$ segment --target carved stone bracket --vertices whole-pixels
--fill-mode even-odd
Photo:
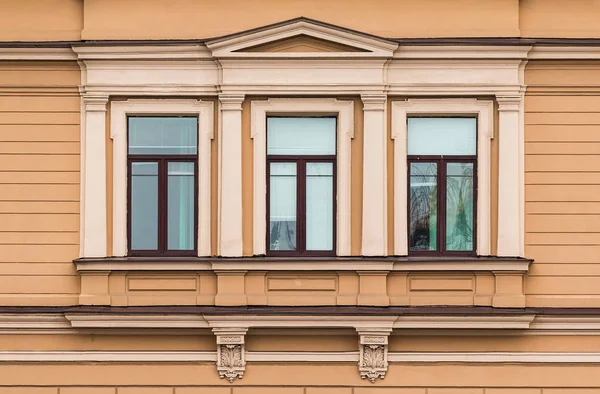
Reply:
[[[213,328],[213,332],[216,336],[217,346],[217,368],[220,378],[225,378],[231,383],[238,378],[242,378],[245,371],[245,365],[246,365],[244,340],[247,329],[243,328]]]
[[[372,384],[378,379],[384,379],[386,373],[388,368],[388,336],[392,329],[383,329],[375,331],[359,331],[360,338],[359,341],[360,354],[359,363],[359,372],[362,379],[368,379]]]

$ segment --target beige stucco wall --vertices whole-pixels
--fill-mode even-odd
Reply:
[[[77,86],[80,80],[79,68],[76,63],[2,62],[0,66],[0,297],[2,305],[71,305],[77,302],[79,280],[71,260],[79,256],[79,235],[80,101]]]
[[[597,285],[600,273],[600,222],[597,217],[600,212],[600,135],[598,131],[600,124],[600,62],[537,62],[529,62],[524,79],[528,89],[525,103],[526,225],[526,255],[536,260],[530,270],[525,289],[529,306],[567,306],[600,307],[600,292]]]
[[[389,38],[418,37],[597,37],[600,31],[597,16],[600,11],[600,4],[593,0],[568,0],[569,13],[564,12],[565,0],[459,0],[450,2],[445,0],[376,0],[368,3],[358,0],[328,0],[326,4],[318,0],[297,1],[282,3],[275,0],[234,0],[218,1],[172,0],[168,2],[156,0],[5,0],[0,3],[0,12],[3,22],[0,26],[0,41],[48,41],[134,39],[202,39],[219,36],[303,16]]]
[[[84,364],[64,363],[54,364],[42,363],[0,364],[0,374],[3,378],[0,384],[0,392],[14,394],[57,394],[60,387],[60,394],[114,394],[117,387],[119,394],[251,394],[450,394],[485,394],[510,394],[596,394],[600,385],[600,376],[595,372],[597,367],[593,365],[496,365],[477,364],[469,365],[402,363],[391,363],[385,380],[375,385],[359,377],[355,363],[329,363],[326,368],[316,363],[248,364],[244,378],[231,385],[218,377],[213,363],[88,363]],[[35,382],[31,380],[32,375],[36,377]]]

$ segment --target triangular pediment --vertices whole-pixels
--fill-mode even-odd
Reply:
[[[323,52],[368,52],[367,50],[326,40],[316,38],[303,34],[294,37],[282,39],[235,51],[236,52],[252,52],[273,53],[277,52],[298,53]]]
[[[209,40],[206,44],[216,58],[271,58],[308,57],[337,57],[342,56],[367,58],[384,57],[390,57],[398,46],[396,42],[382,38],[305,18],[296,19],[242,32],[215,39]]]

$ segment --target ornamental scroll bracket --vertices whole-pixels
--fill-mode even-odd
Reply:
[[[388,339],[391,329],[379,329],[377,330],[367,330],[369,331],[358,330],[360,354],[359,363],[359,372],[362,379],[368,379],[371,383],[375,383],[379,379],[384,379],[386,373],[388,369]]]
[[[246,364],[245,349],[245,340],[246,328],[213,328],[213,332],[216,336],[217,348],[217,360],[216,365],[219,376],[226,379],[231,383],[238,378],[242,380]]]

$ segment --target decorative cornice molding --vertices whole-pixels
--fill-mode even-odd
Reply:
[[[197,44],[188,44],[186,45],[176,44],[172,45],[133,46],[129,45],[93,46],[74,46],[69,50],[75,58],[83,61],[90,60],[170,60],[201,59],[212,60],[212,54],[205,45]]]
[[[401,45],[394,53],[394,59],[483,59],[497,59],[501,60],[526,59],[533,46],[497,46],[487,45],[483,46],[465,45],[426,45],[422,46],[414,45]]]
[[[8,48],[4,48],[0,48],[0,60],[5,61],[14,61],[18,60],[31,61],[72,61],[77,60],[77,56],[71,47],[59,48],[37,47],[19,48],[12,47]]]
[[[49,351],[0,351],[0,362],[176,362],[217,362],[217,352],[213,351]],[[437,363],[442,362],[465,363],[520,363],[577,364],[600,363],[600,352],[595,352],[387,352],[387,359],[388,363]],[[309,362],[318,363],[357,363],[360,359],[359,351],[337,352],[310,352],[285,351],[279,352],[257,351],[246,352],[246,361],[254,363],[288,362],[293,363]]]
[[[221,272],[232,271],[368,271],[376,272],[405,271],[409,272],[418,271],[484,271],[527,272],[532,261],[528,259],[498,258],[458,259],[439,261],[401,257],[391,257],[380,259],[349,258],[306,260],[298,259],[230,258],[232,259],[206,258],[190,259],[148,260],[133,258],[81,259],[75,260],[77,272],[110,271],[165,271],[168,265],[168,271],[217,271]]]
[[[465,315],[464,313],[451,316],[445,315],[381,315],[367,316],[345,315],[304,315],[300,316],[280,315],[223,315],[136,313],[112,314],[98,312],[94,313],[74,313],[0,314],[0,332],[4,334],[47,333],[64,333],[77,334],[79,329],[111,330],[117,332],[132,332],[138,329],[151,329],[158,330],[165,335],[176,335],[182,330],[213,329],[216,333],[219,329],[242,330],[259,328],[273,330],[319,330],[324,336],[323,329],[351,329],[360,332],[393,331],[392,336],[401,331],[405,335],[412,335],[416,333],[431,335],[487,335],[491,332],[495,333],[502,332],[506,335],[600,335],[600,316],[538,315],[534,312],[514,313],[502,315]]]

